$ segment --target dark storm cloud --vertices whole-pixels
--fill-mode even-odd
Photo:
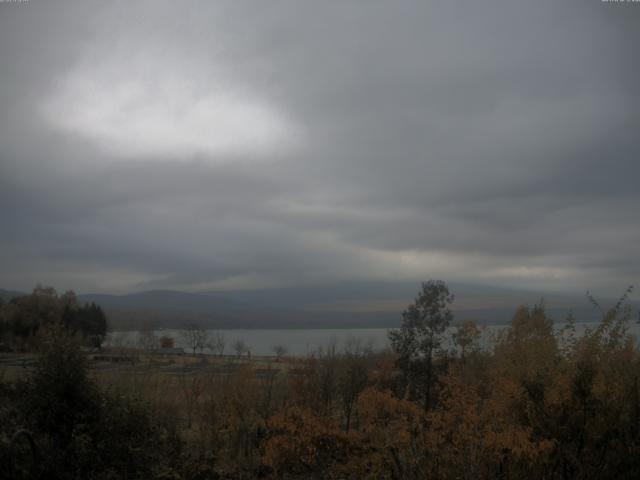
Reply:
[[[590,2],[343,2],[333,5],[317,2],[211,2],[77,2],[57,3],[32,1],[27,4],[0,4],[0,202],[4,206],[0,250],[0,284],[25,289],[39,281],[80,290],[127,290],[162,286],[195,289],[325,283],[337,280],[445,278],[527,286],[617,289],[637,278],[638,220],[638,120],[640,68],[637,61],[639,6]]]

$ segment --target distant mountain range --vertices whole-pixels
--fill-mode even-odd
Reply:
[[[189,322],[197,322],[212,328],[325,328],[393,327],[399,325],[402,311],[413,300],[420,287],[414,283],[400,282],[393,283],[368,282],[364,283],[345,283],[322,287],[297,287],[217,292],[193,293],[165,290],[156,290],[122,295],[94,294],[79,295],[80,302],[95,302],[104,308],[113,329],[137,329],[146,324],[156,327],[178,327]],[[533,305],[543,298],[549,314],[556,320],[563,320],[571,310],[578,321],[596,321],[600,316],[584,295],[545,294],[538,292],[452,283],[449,287],[456,297],[453,307],[456,320],[472,319],[481,324],[501,324],[509,321],[518,305],[525,304]],[[0,297],[6,300],[25,293],[0,289]],[[616,300],[602,299],[602,306],[606,308],[614,304]],[[640,306],[640,302],[634,301],[631,306],[637,311]]]
[[[15,297],[24,295],[25,293],[20,291],[0,289],[0,299],[1,299],[6,302]]]

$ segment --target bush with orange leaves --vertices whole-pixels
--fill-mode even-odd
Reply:
[[[485,478],[506,477],[515,473],[532,474],[539,465],[543,467],[555,445],[552,440],[536,438],[531,428],[521,424],[513,408],[514,403],[521,394],[520,388],[513,382],[497,379],[488,398],[481,398],[476,388],[461,381],[459,377],[450,374],[444,379],[439,408],[427,414],[429,427],[426,436],[426,449],[436,461],[430,463],[429,476],[435,478]]]
[[[335,471],[341,473],[341,478],[368,479],[401,479],[424,478],[428,458],[424,449],[425,419],[424,409],[414,402],[393,396],[391,392],[370,387],[361,393],[358,400],[358,424],[361,428],[356,432],[350,432],[349,439],[350,453],[347,461],[344,465],[336,466]]]
[[[425,471],[424,430],[425,411],[413,402],[395,397],[389,392],[384,392],[369,387],[358,397],[358,431],[345,432],[334,419],[317,415],[310,410],[293,406],[284,410],[272,417],[269,423],[271,434],[264,446],[263,464],[272,470],[273,478],[314,478],[397,479],[420,478]]]
[[[270,435],[264,445],[263,464],[272,470],[273,478],[280,478],[300,476],[302,478],[330,478],[334,465],[345,462],[348,449],[347,435],[342,431],[337,423],[328,418],[318,416],[309,409],[292,406],[283,410],[271,418],[269,422]]]

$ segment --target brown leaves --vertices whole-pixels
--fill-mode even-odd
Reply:
[[[343,461],[347,450],[347,435],[343,433],[336,423],[315,414],[310,410],[297,407],[291,407],[282,411],[271,418],[268,425],[271,433],[264,446],[264,454],[261,461],[273,470],[277,475],[285,473],[300,474],[316,471],[328,471],[337,463]]]

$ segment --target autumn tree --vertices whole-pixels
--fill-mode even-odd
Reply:
[[[349,341],[341,358],[337,382],[337,388],[344,419],[344,424],[346,432],[350,430],[353,415],[357,400],[360,394],[367,386],[368,372],[367,357],[371,354],[371,350],[367,348],[363,348],[357,341]]]
[[[442,380],[442,389],[439,400],[439,407],[428,412],[424,446],[429,459],[425,478],[457,478],[464,479],[487,478],[553,478],[546,467],[555,446],[554,441],[541,435],[527,423],[522,421],[522,413],[517,406],[524,393],[518,384],[503,377],[491,378],[489,389],[485,392],[450,372]]]
[[[525,305],[518,307],[508,327],[500,332],[496,340],[495,351],[496,362],[502,370],[501,374],[517,381],[537,381],[552,370],[559,359],[560,352],[552,320],[546,313],[544,301],[531,307]]]
[[[10,309],[10,326],[14,335],[24,341],[34,337],[40,327],[57,323],[60,319],[62,311],[56,290],[51,287],[45,287],[38,285],[31,294],[11,299],[10,304],[13,308]]]
[[[35,337],[39,329],[60,323],[69,333],[81,335],[85,343],[98,348],[105,339],[107,331],[107,318],[101,307],[92,302],[92,303],[82,305],[73,291],[68,291],[60,295],[51,287],[45,287],[38,285],[31,294],[13,298],[2,310],[4,330],[12,335],[14,339],[25,345],[31,342]]]
[[[525,418],[536,430],[555,440],[557,446],[555,460],[557,467],[573,478],[630,478],[640,471],[639,453],[640,449],[640,361],[637,348],[637,340],[628,332],[632,314],[627,299],[633,288],[629,288],[611,309],[603,309],[595,298],[589,295],[591,302],[601,313],[602,319],[595,327],[587,328],[581,336],[571,343],[572,347],[565,356],[564,362],[554,369],[555,381],[551,388],[546,389],[543,396],[539,393],[532,395],[528,388],[527,404],[522,410],[529,413]],[[543,412],[537,416],[530,413]]]
[[[271,433],[264,446],[264,453],[262,457],[262,463],[273,471],[273,478],[302,478],[335,478],[330,474],[337,464],[345,463],[347,457],[348,445],[346,436],[331,419],[318,415],[310,409],[292,406],[283,410],[271,418],[268,425]]]
[[[442,281],[431,280],[422,284],[422,290],[415,299],[402,314],[402,324],[400,329],[389,331],[389,338],[393,349],[398,356],[398,364],[413,397],[420,399],[423,406],[427,411],[433,405],[436,376],[434,359],[442,344],[443,334],[453,318],[449,305],[453,302],[454,297],[449,291],[447,284]]]
[[[461,324],[457,325],[452,337],[454,344],[458,349],[461,359],[464,360],[467,354],[471,351],[478,348],[478,344],[481,335],[481,331],[473,320],[464,320]]]
[[[358,432],[350,432],[350,456],[337,469],[342,475],[336,478],[364,478],[398,480],[432,478],[425,475],[425,464],[428,459],[424,447],[425,413],[422,407],[411,401],[395,397],[389,391],[381,391],[369,386],[358,396],[359,427]]]
[[[337,349],[337,341],[333,339],[325,346],[320,346],[314,355],[316,361],[314,371],[314,379],[319,401],[321,406],[321,411],[325,416],[329,413],[335,399],[337,391],[338,367],[339,361]]]

